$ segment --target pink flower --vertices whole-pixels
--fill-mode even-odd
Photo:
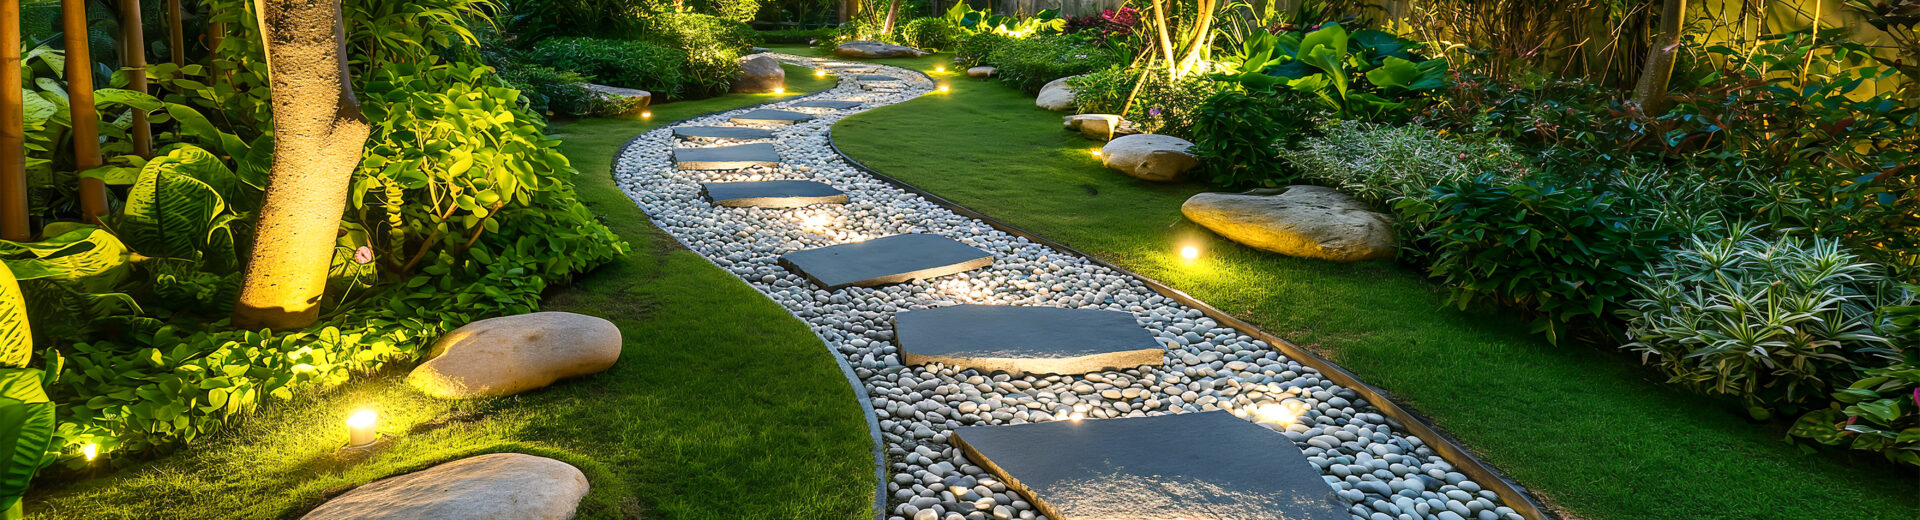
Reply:
[[[374,257],[371,248],[367,246],[361,246],[355,250],[353,258],[354,262],[364,265],[373,261]]]

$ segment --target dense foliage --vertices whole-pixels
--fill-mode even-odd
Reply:
[[[690,64],[686,53],[680,50],[646,42],[578,37],[549,39],[536,43],[527,56],[533,62],[559,70],[573,72],[595,81],[614,86],[647,90],[662,96],[678,96],[688,89],[690,81],[684,76]]]

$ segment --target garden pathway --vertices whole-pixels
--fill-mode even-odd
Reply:
[[[827,132],[845,115],[930,94],[937,85],[921,73],[894,67],[772,53],[784,62],[839,71],[840,86],[811,96],[687,121],[639,136],[623,151],[614,172],[620,185],[660,228],[804,319],[844,362],[884,444],[885,517],[916,520],[1039,518],[1045,514],[1016,490],[1038,496],[1057,515],[1244,517],[1325,518],[1309,511],[1327,508],[1361,519],[1521,520],[1520,516],[1352,392],[1256,340],[1148,288],[1139,280],[970,219],[858,170],[833,151]],[[1165,349],[1161,356],[1137,367],[1073,367],[1070,374],[986,372],[915,358],[896,345],[895,315],[963,304],[1091,309],[1125,313]],[[703,196],[711,184],[814,180],[846,194],[845,202],[783,207],[717,205]],[[831,283],[809,272],[848,268],[844,245],[904,236],[930,237],[886,252],[911,267],[876,260]],[[676,159],[708,150],[758,144],[773,151],[729,169],[683,169]],[[1034,475],[1036,487],[1021,488],[1022,471],[1037,459],[1074,452],[1080,474]],[[1135,479],[1128,467],[1164,471],[1170,460],[1184,460],[1186,489]],[[1200,450],[1223,460],[1264,460],[1251,477],[1180,456]],[[1211,435],[1220,410],[1278,431]],[[772,132],[739,139],[721,137],[711,128],[758,128]],[[983,441],[969,457],[962,448],[970,435]],[[1029,451],[1000,448],[1009,437]],[[1331,487],[1315,491],[1313,475]],[[1158,428],[1134,423],[1150,416]],[[982,251],[984,259],[954,252]],[[854,73],[884,76],[865,81]]]

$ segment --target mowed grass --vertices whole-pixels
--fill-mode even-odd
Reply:
[[[577,515],[585,519],[871,518],[874,473],[865,418],[830,353],[800,320],[650,225],[646,217],[613,183],[608,170],[616,149],[635,136],[668,121],[775,100],[771,95],[735,95],[656,106],[653,119],[591,119],[556,128],[580,174],[576,179],[579,197],[634,247],[630,254],[551,292],[543,308],[606,317],[622,328],[624,347],[620,361],[606,372],[508,398],[461,401],[429,399],[405,385],[403,371],[364,378],[331,392],[273,406],[244,425],[170,456],[71,482],[41,482],[28,497],[30,517],[50,519],[294,519],[328,498],[364,483],[476,454],[519,451],[563,460],[584,470],[592,486]],[[364,406],[379,411],[384,440],[369,451],[342,451],[345,417]],[[802,68],[789,68],[789,91],[803,94],[832,84]]]
[[[843,119],[832,131],[841,150],[868,166],[964,205],[1157,279],[1328,357],[1409,404],[1569,517],[1601,519],[1920,519],[1920,475],[1867,454],[1804,455],[1784,441],[1783,423],[1751,424],[1732,405],[1671,388],[1628,355],[1577,345],[1553,346],[1528,333],[1522,320],[1502,313],[1454,311],[1416,269],[1388,261],[1348,264],[1291,258],[1240,247],[1186,221],[1178,210],[1185,198],[1206,189],[1198,184],[1149,184],[1103,168],[1090,153],[1098,144],[1061,129],[1061,114],[1037,108],[1031,98],[991,80],[950,79],[952,90]],[[1178,259],[1179,248],[1190,245],[1203,252],[1191,265]],[[929,63],[949,63],[942,54]]]

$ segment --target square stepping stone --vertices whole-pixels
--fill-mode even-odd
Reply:
[[[711,140],[728,139],[733,140],[756,139],[769,139],[775,137],[773,131],[768,129],[741,127],[724,127],[691,126],[687,127],[675,127],[672,134],[678,138],[698,140]]]
[[[956,428],[949,442],[961,448],[970,461],[990,471],[1051,519],[1145,520],[1160,519],[1215,520],[1239,519],[1350,520],[1346,507],[1296,445],[1281,434],[1221,411],[1159,416]]]
[[[874,286],[942,276],[990,266],[994,258],[989,253],[940,235],[924,234],[902,234],[860,242],[792,252],[780,256],[778,260],[781,265],[800,274],[821,287],[831,290],[852,286]]]
[[[673,159],[680,170],[728,170],[741,169],[756,166],[777,167],[781,159],[771,143],[754,143],[740,145],[704,148],[677,148],[673,150]]]
[[[1107,369],[1121,369],[1162,364],[1165,350],[1156,338],[1138,324],[1133,314],[1111,310],[1016,306],[960,305],[899,313],[895,321],[895,337],[905,364],[916,365],[937,362],[984,372],[1003,371],[1019,376],[1029,373],[1048,374],[1080,374]]]
[[[814,181],[798,180],[777,181],[703,183],[703,193],[710,201],[719,206],[736,207],[789,208],[818,204],[848,202],[848,197],[845,193],[826,184]]]
[[[855,108],[863,104],[857,101],[839,100],[811,100],[796,103],[791,106],[795,107],[814,108],[820,108],[840,110]]]
[[[729,121],[739,124],[768,125],[789,125],[810,120],[815,116],[798,112],[773,109],[755,109],[739,115],[733,116]]]
[[[857,76],[857,80],[864,82],[895,82],[902,81],[898,78],[884,75],[878,75],[865,74]]]

